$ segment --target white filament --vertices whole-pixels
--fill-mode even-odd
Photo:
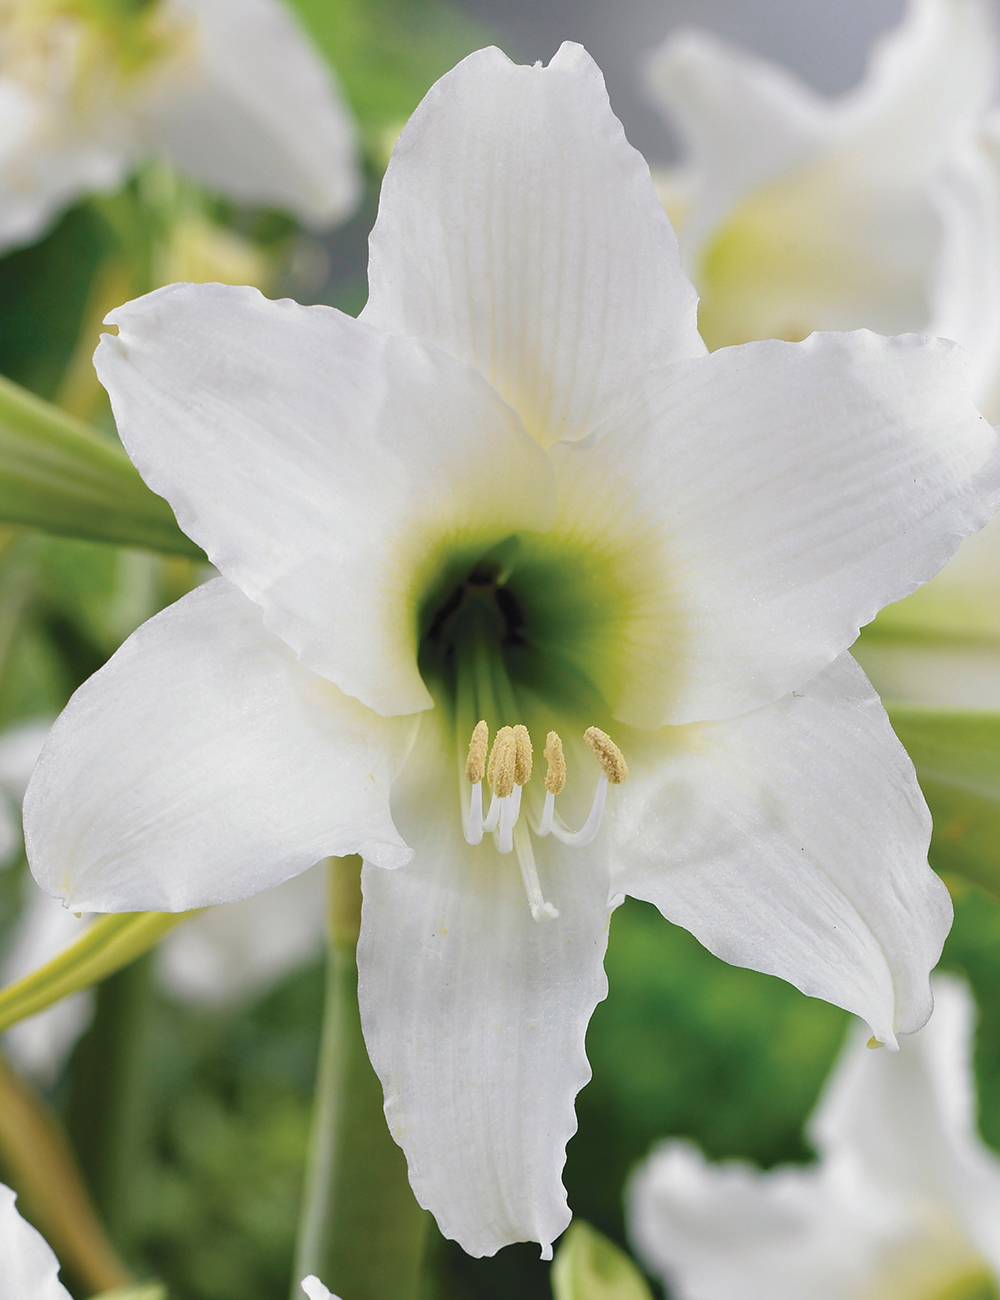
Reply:
[[[483,827],[484,831],[489,833],[494,831],[497,827],[500,815],[501,805],[501,800],[493,793],[490,806],[483,823]]]
[[[468,819],[464,832],[466,841],[471,845],[477,845],[482,841],[484,829],[483,819],[482,782],[480,781],[473,784],[471,792]]]
[[[523,882],[532,917],[536,921],[557,919],[559,915],[558,909],[543,898],[529,831],[525,823],[520,823],[514,831],[514,840]]]
[[[551,822],[551,832],[563,843],[572,847],[585,847],[593,841],[600,827],[604,812],[608,785],[608,778],[603,772],[599,779],[590,811],[584,825],[576,832],[569,831],[559,818],[552,817]],[[538,834],[543,834],[540,824]]]

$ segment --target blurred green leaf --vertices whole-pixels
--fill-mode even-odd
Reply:
[[[930,854],[932,866],[941,871],[957,874],[1000,899],[1000,712],[961,712],[888,705],[894,729],[911,756],[935,822]]]
[[[575,1220],[563,1237],[552,1265],[551,1278],[554,1300],[652,1300],[651,1292],[638,1268],[622,1250],[583,1220]]]
[[[121,1288],[110,1291],[102,1292],[91,1300],[167,1300],[168,1294],[165,1286],[159,1283],[149,1283],[131,1287]]]
[[[69,210],[43,240],[0,259],[0,372],[46,398],[53,399],[76,346],[100,264],[115,250],[115,237],[104,219],[88,204]]]
[[[200,556],[200,549],[180,531],[169,505],[147,487],[121,448],[80,422],[8,380],[0,379],[0,521],[34,527],[53,533],[176,554]]]
[[[335,68],[364,133],[371,134],[405,121],[432,83],[472,50],[490,43],[489,33],[471,18],[443,0],[291,0],[308,31]]]
[[[169,930],[197,913],[138,912],[103,915],[91,924],[76,942],[70,945],[47,963],[0,991],[0,1032],[71,994],[92,986],[131,962],[154,946]]]

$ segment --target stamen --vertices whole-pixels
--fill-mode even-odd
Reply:
[[[583,737],[603,768],[588,817],[579,831],[571,832],[554,813],[554,792],[548,791],[537,833],[541,836],[552,833],[562,842],[573,847],[584,847],[592,842],[600,827],[606,803],[608,783],[621,784],[627,775],[627,765],[620,750],[606,733],[595,727],[589,727]],[[558,750],[561,757],[561,743]],[[550,747],[547,742],[546,753]]]
[[[527,727],[521,723],[513,727],[513,734],[515,743],[514,778],[516,786],[523,786],[531,778],[533,754],[530,737]]]
[[[470,845],[477,845],[482,841],[484,828],[483,823],[482,783],[485,772],[488,743],[488,728],[485,720],[480,720],[474,728],[470,742],[465,772],[466,778],[472,786],[467,823],[464,831],[466,840]]]
[[[626,778],[628,771],[627,765],[621,751],[606,733],[593,725],[584,732],[584,739],[599,761],[609,781],[614,784],[621,784]]]
[[[544,837],[551,832],[554,813],[555,796],[564,788],[566,777],[566,763],[561,739],[556,732],[550,731],[547,735],[544,753],[548,765],[544,782],[546,793],[543,809],[538,828],[538,835]]]
[[[513,792],[515,782],[516,744],[513,728],[505,725],[497,732],[489,758],[487,770],[487,778],[496,797],[503,800]]]
[[[561,737],[555,732],[550,730],[547,735],[544,755],[547,760],[548,766],[544,782],[546,791],[554,795],[559,794],[564,787],[566,779],[566,765]]]
[[[602,772],[598,782],[590,812],[583,826],[578,832],[571,832],[558,820],[553,820],[551,831],[561,842],[573,847],[585,847],[591,843],[599,830],[604,811],[609,778]]]
[[[559,913],[553,904],[544,900],[538,876],[536,863],[527,826],[522,822],[514,831],[514,840],[523,882],[532,916],[535,921],[558,919]]]
[[[486,769],[486,763],[488,748],[488,728],[485,720],[480,720],[476,725],[473,731],[469,746],[465,772],[467,781],[474,785],[482,782]]]

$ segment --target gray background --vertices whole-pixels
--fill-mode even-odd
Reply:
[[[755,50],[793,69],[823,92],[834,93],[848,88],[861,77],[871,40],[900,20],[905,0],[458,0],[459,6],[488,25],[508,54],[519,62],[548,61],[564,38],[585,44],[605,73],[612,105],[623,122],[630,141],[652,161],[668,161],[674,152],[664,124],[647,102],[642,89],[640,67],[644,56],[678,25],[693,24],[711,28],[732,41]]]

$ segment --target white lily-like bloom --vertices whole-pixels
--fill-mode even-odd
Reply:
[[[902,24],[876,44],[866,77],[857,88],[837,98],[824,97],[781,68],[700,31],[685,30],[670,36],[649,64],[649,87],[681,135],[686,160],[663,181],[663,199],[677,219],[685,265],[701,294],[700,328],[711,348],[764,337],[803,338],[816,329],[870,328],[889,333],[916,330],[942,334],[970,347],[978,370],[982,349],[1000,344],[1000,293],[993,292],[988,309],[980,301],[984,280],[999,269],[984,265],[983,250],[996,262],[1000,230],[985,230],[989,202],[995,220],[1000,208],[982,164],[965,160],[983,115],[995,96],[1000,57],[992,7],[986,0],[910,0]]]
[[[317,959],[322,952],[326,916],[323,866],[316,866],[271,891],[219,907],[211,908],[168,933],[157,949],[156,972],[161,986],[176,999],[209,1007],[226,1007],[254,999],[291,972]]]
[[[132,6],[99,6],[76,0],[0,0],[0,249],[36,239],[62,208],[84,193],[115,188],[144,156],[163,157],[191,178],[238,202],[281,207],[316,229],[331,226],[350,213],[360,192],[353,127],[331,74],[281,0],[157,0]]]
[[[338,1300],[316,1276],[310,1275],[301,1281],[301,1287],[310,1300]]]
[[[21,1216],[16,1207],[16,1192],[0,1182],[0,1296],[0,1300],[71,1300],[70,1294],[58,1279],[59,1263],[55,1255],[40,1233]]]
[[[402,133],[387,172],[371,244],[370,299],[361,320],[227,286],[172,285],[116,310],[96,358],[126,448],[223,574],[151,620],[78,692],[54,727],[25,798],[26,846],[37,881],[77,909],[176,909],[230,901],[280,884],[328,854],[365,856],[358,987],[366,1040],[417,1198],[472,1255],[523,1239],[550,1245],[570,1219],[560,1177],[578,1089],[588,1080],[585,1026],[607,987],[602,964],[611,910],[626,892],[650,900],[724,959],[770,972],[865,1016],[882,1042],[919,1027],[932,1009],[928,979],[952,917],[946,889],[926,864],[930,821],[910,763],[848,647],[877,609],[931,576],[996,506],[1000,481],[997,437],[971,404],[960,349],[946,341],[832,334],[707,353],[695,327],[696,300],[643,160],[626,142],[596,66],[581,47],[566,43],[547,67],[517,67],[495,48],[472,55],[433,87]],[[532,736],[549,767],[532,781]]]
[[[14,1025],[3,1036],[3,1050],[20,1071],[46,1086],[54,1081],[70,1050],[91,1019],[93,1004],[92,990],[86,990]],[[29,875],[25,880],[23,911],[0,960],[0,983],[7,984],[39,967],[76,939],[90,919],[76,916],[39,888]],[[51,725],[51,719],[36,719],[13,726],[0,737],[0,867],[12,865],[22,854],[21,806],[25,790]]]
[[[934,981],[936,1011],[928,1026],[902,1043],[898,1054],[869,1050],[864,1026],[854,1030],[807,1127],[820,1159],[814,1166],[784,1166],[765,1172],[739,1161],[710,1164],[689,1141],[672,1141],[658,1147],[633,1177],[627,1195],[631,1239],[652,1274],[664,1280],[677,1300],[953,1300],[990,1296],[1000,1278],[1000,1159],[984,1145],[977,1131],[972,1055],[974,1003],[964,982],[940,975]]]

